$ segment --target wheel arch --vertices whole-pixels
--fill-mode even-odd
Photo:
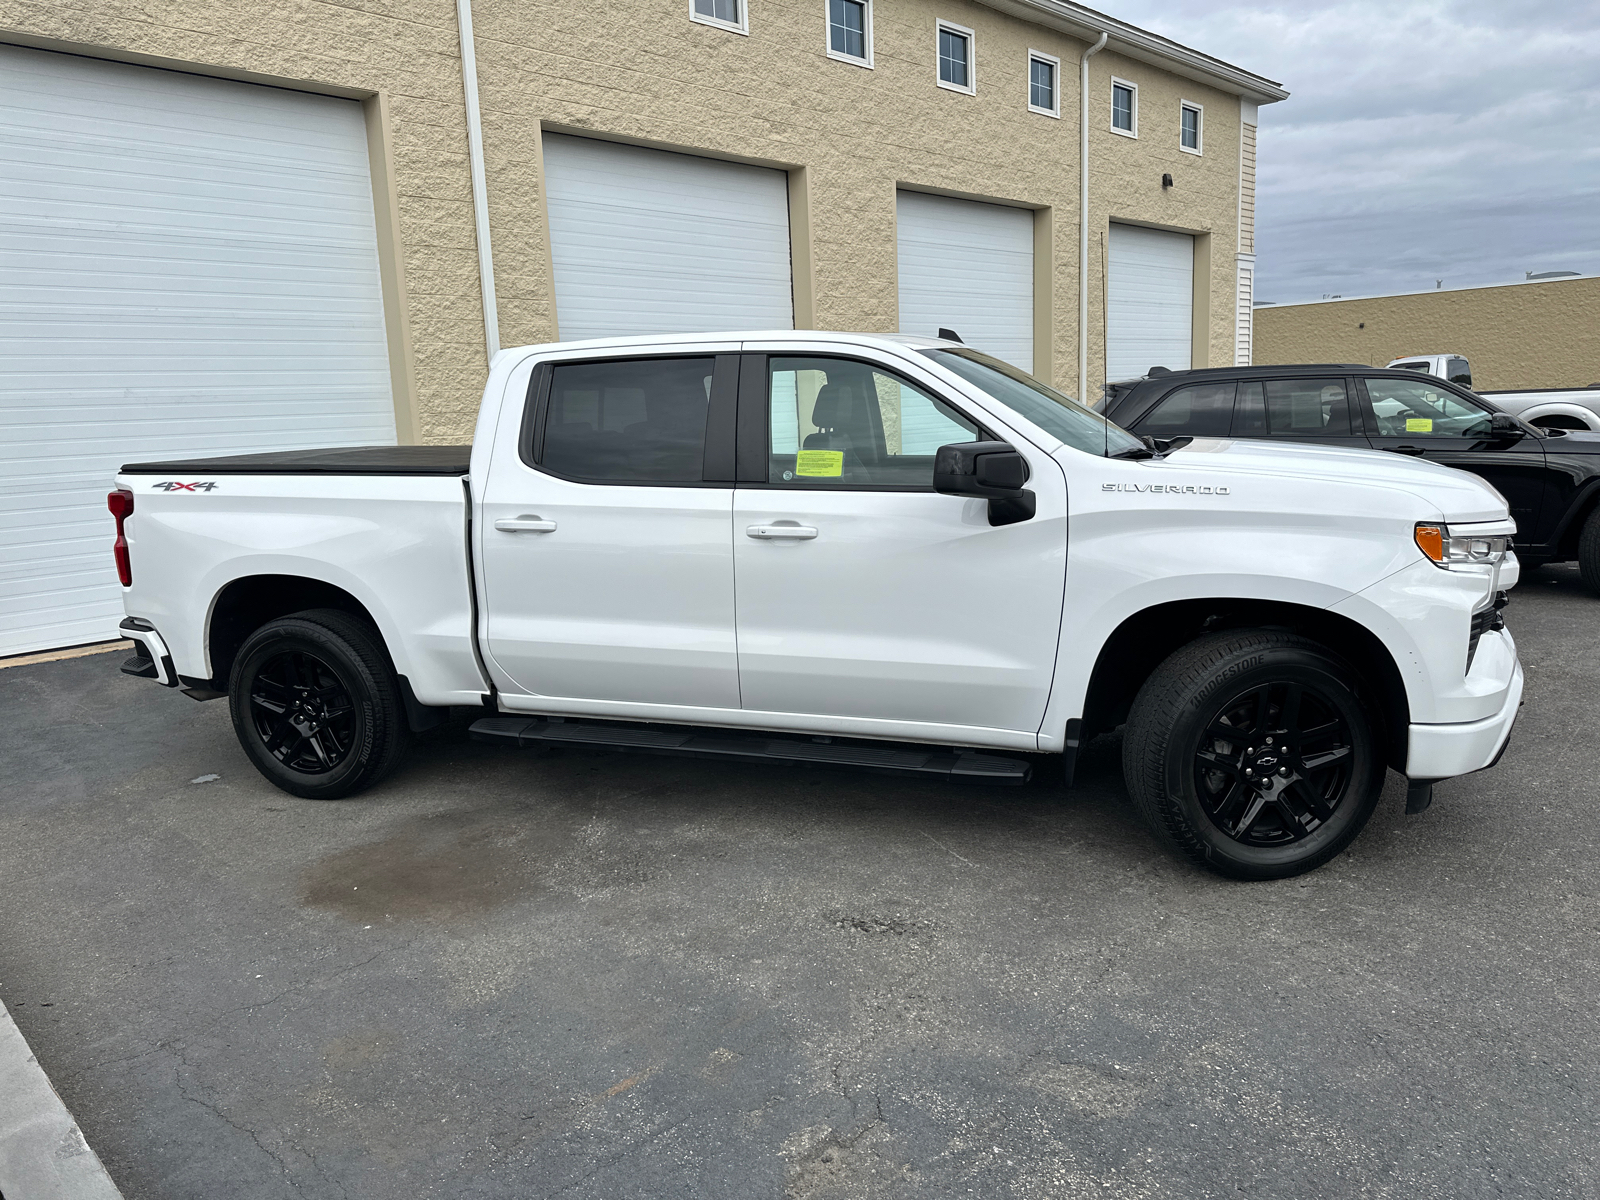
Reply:
[[[1178,649],[1205,634],[1233,629],[1268,628],[1295,633],[1322,644],[1350,665],[1380,708],[1380,730],[1389,764],[1403,770],[1410,713],[1403,677],[1389,648],[1372,631],[1351,618],[1320,608],[1283,601],[1230,598],[1196,598],[1170,601],[1148,607],[1125,618],[1102,645],[1091,673],[1083,709],[1083,740],[1122,725],[1140,688],[1162,662]]]
[[[1600,507],[1600,479],[1591,482],[1570,507],[1562,522],[1556,540],[1556,561],[1574,561],[1578,556],[1579,540],[1583,530],[1592,514]]]
[[[234,660],[245,640],[265,623],[290,614],[311,609],[332,609],[344,612],[370,625],[381,646],[389,650],[380,627],[370,610],[355,595],[337,585],[311,577],[281,574],[257,574],[232,579],[213,598],[206,624],[207,661],[212,674],[208,684],[217,691],[225,691]]]

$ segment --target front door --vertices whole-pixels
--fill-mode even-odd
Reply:
[[[484,617],[488,653],[506,692],[591,701],[736,709],[739,705],[733,602],[731,426],[737,355],[564,362],[540,369],[518,457],[498,458],[484,490],[480,538],[485,582]],[[720,484],[706,454],[708,419],[714,444],[719,420],[728,424],[729,463]]]
[[[1370,443],[1374,448],[1419,457],[1480,475],[1504,495],[1518,526],[1518,543],[1524,545],[1544,541],[1539,524],[1547,474],[1543,444],[1536,436],[1508,437],[1491,436],[1491,411],[1429,379],[1367,377],[1362,380],[1366,393]]]
[[[932,488],[933,455],[938,446],[990,437],[977,420],[885,367],[839,356],[747,356],[740,396],[741,481],[734,502],[733,525],[741,692],[745,710],[835,716],[926,725],[982,727],[1036,734],[1048,699],[1061,619],[1067,538],[1064,478],[1057,463],[1032,447],[1017,445],[1029,459],[1038,508],[1032,520],[996,527],[989,525],[987,501],[936,494]],[[752,479],[746,446],[760,454],[762,470]]]

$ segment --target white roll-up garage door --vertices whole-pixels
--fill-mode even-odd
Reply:
[[[1031,372],[1033,368],[1033,214],[1030,210],[903,191],[897,196],[897,228],[900,332],[936,337],[939,328],[950,328],[966,343]]]
[[[1191,367],[1193,296],[1194,240],[1190,235],[1112,223],[1109,236],[1109,274],[1107,316],[1107,380],[1142,377],[1152,365],[1178,370]]]
[[[578,137],[546,134],[542,142],[558,327],[563,340],[640,334],[793,328],[793,311],[787,177],[782,171]]]
[[[277,449],[395,442],[395,433],[365,132],[359,102],[0,45],[0,655],[111,638],[122,615],[106,497],[123,462]]]

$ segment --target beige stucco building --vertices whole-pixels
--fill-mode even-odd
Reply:
[[[1257,363],[1358,362],[1382,366],[1400,357],[1430,354],[1461,354],[1470,361],[1475,388],[1482,390],[1582,388],[1600,381],[1600,277],[1566,277],[1498,285],[1265,306],[1255,310]]]
[[[1249,361],[1256,110],[1287,95],[1271,81],[1065,0],[275,0],[0,0],[0,339],[0,472],[20,485],[0,493],[0,653],[83,640],[116,606],[105,553],[105,486],[121,462],[270,449],[381,442],[459,442],[470,438],[488,357],[496,346],[635,332],[801,327],[958,334],[1073,392],[1096,396],[1107,373]]]

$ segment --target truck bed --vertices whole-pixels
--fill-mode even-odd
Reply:
[[[471,445],[447,446],[361,446],[258,453],[198,459],[179,459],[123,465],[121,474],[280,475],[378,475],[401,476],[464,476],[469,472]]]

